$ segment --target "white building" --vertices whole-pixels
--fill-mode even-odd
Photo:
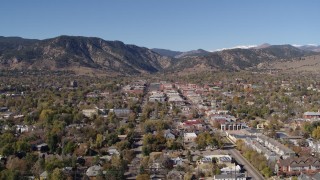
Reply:
[[[94,116],[94,115],[98,115],[98,109],[86,109],[82,110],[83,115],[90,118]]]
[[[194,142],[197,137],[198,136],[194,133],[184,133],[184,141],[187,142]]]
[[[306,140],[308,144],[312,151],[313,152],[319,153],[320,151],[320,143],[318,140],[317,142],[310,138]]]
[[[261,145],[265,146],[266,147],[273,152],[274,152],[278,155],[283,157],[285,159],[289,157],[294,157],[296,155],[294,151],[285,146],[276,140],[272,138],[270,138],[262,134],[261,134],[257,136],[257,141],[261,143]]]
[[[16,132],[18,133],[22,133],[32,131],[34,130],[34,127],[33,126],[23,125],[16,125]]]
[[[153,91],[152,93],[151,91],[151,96],[149,98],[149,102],[165,102],[166,98],[164,93],[155,91]]]
[[[101,170],[102,172],[102,167],[99,165],[96,165],[89,167],[86,172],[86,175],[89,177],[94,177],[98,175],[99,175],[100,171],[102,174]]]

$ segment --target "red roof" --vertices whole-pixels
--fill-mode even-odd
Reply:
[[[183,123],[186,125],[192,125],[201,124],[201,121],[199,120],[188,120]]]

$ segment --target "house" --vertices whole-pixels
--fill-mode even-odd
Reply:
[[[98,92],[90,92],[85,96],[88,98],[98,98],[99,96]]]
[[[201,158],[201,159],[197,161],[197,165],[205,164],[210,163],[211,165],[212,161],[212,158],[208,157],[205,157]]]
[[[89,178],[94,177],[95,177],[101,173],[102,175],[102,167],[99,165],[94,165],[90,167],[89,167],[86,172],[86,174]]]
[[[221,165],[225,165],[219,170],[224,174],[235,173],[240,173],[241,169],[241,167],[232,162],[232,157],[228,155],[209,155],[205,156],[197,162],[198,166],[200,164],[208,163],[212,163],[214,158],[215,160],[216,158],[216,163]]]
[[[308,174],[312,174],[320,172],[320,160],[319,158],[311,157],[290,157],[292,158],[283,159],[279,159],[276,164],[275,167],[275,172],[276,172],[278,176],[283,175],[292,176],[296,175],[300,175],[302,173]]]
[[[167,179],[171,179],[174,180],[172,179],[177,180],[183,180],[185,172],[183,171],[171,170],[173,171],[168,172],[167,177]]]
[[[304,139],[303,138],[302,136],[289,136],[285,134],[285,136],[279,137],[279,139],[293,143],[295,146],[299,146],[299,142]]]
[[[227,122],[223,124],[221,124],[221,131],[227,131],[225,130],[231,131],[235,131],[243,129],[244,129],[248,126],[244,123],[232,123]]]
[[[110,112],[114,112],[117,117],[128,117],[130,115],[131,111],[130,109],[110,109]]]
[[[74,80],[70,82],[70,87],[74,88],[78,87],[78,82]]]
[[[209,117],[210,124],[214,125],[217,121],[220,124],[222,124],[236,122],[236,118],[234,116],[230,115],[225,115],[213,114],[206,112],[208,119]]]
[[[178,125],[180,129],[191,130],[202,130],[204,127],[201,120],[194,119],[196,120],[188,120],[184,122],[182,122]]]
[[[257,141],[261,143],[262,145],[266,147],[270,150],[274,152],[278,155],[281,156],[285,159],[287,158],[296,156],[295,152],[289,148],[282,144],[276,140],[272,138],[270,138],[262,134],[261,134],[257,136]]]
[[[173,84],[172,83],[162,82],[160,86],[160,87],[162,90],[169,89],[169,90],[173,89]]]
[[[265,156],[267,160],[272,161],[274,162],[280,158],[279,154],[278,156],[275,152],[273,152],[267,148],[265,147],[261,144],[254,138],[247,137],[244,141],[246,145],[247,146],[256,151],[259,153],[261,153]]]
[[[45,171],[41,173],[40,176],[40,180],[44,180],[48,179],[48,173],[49,172]]]
[[[1,166],[5,166],[6,162],[7,162],[7,158],[5,157],[0,154],[0,164]]]
[[[49,147],[48,144],[44,143],[40,144],[36,146],[37,151],[44,152],[45,152],[49,151]]]
[[[194,133],[184,133],[184,141],[187,142],[194,142],[197,137],[198,136]]]
[[[127,137],[127,135],[118,135],[118,138],[121,140],[125,140]]]
[[[15,119],[24,118],[24,115],[16,115],[12,117]]]
[[[221,168],[220,170],[222,174],[238,173],[240,173],[241,169],[241,168],[240,166],[233,163],[231,164],[227,164],[226,167]]]
[[[7,119],[11,117],[12,117],[13,113],[11,112],[5,112],[7,113],[3,113],[1,114],[2,118]]]
[[[306,140],[308,144],[308,145],[311,149],[312,152],[316,152],[319,153],[320,151],[320,142],[318,141],[314,141],[314,140],[310,138]]]
[[[222,164],[232,163],[232,157],[228,155],[224,155],[220,156],[215,156],[217,159],[217,163]]]
[[[226,174],[214,175],[213,179],[211,180],[245,180],[247,179],[245,174],[243,173],[238,173],[236,174]]]
[[[306,119],[316,119],[320,118],[320,112],[306,112],[303,114],[303,118]]]
[[[150,176],[150,180],[160,180],[165,179],[166,176],[162,174],[151,174]]]
[[[120,155],[119,151],[115,148],[113,147],[111,147],[108,149],[108,153],[111,155]]]
[[[99,157],[100,160],[105,163],[106,162],[107,162],[111,161],[112,157],[113,156],[108,155],[103,156]]]
[[[298,180],[319,180],[320,178],[320,173],[318,173],[310,175],[302,173],[302,174],[298,176]]]
[[[143,94],[145,90],[145,84],[139,83],[135,83],[137,84],[128,85],[124,86],[122,90],[127,94],[131,94],[136,95]]]
[[[87,117],[91,118],[95,115],[98,115],[98,109],[86,109],[82,110],[83,115]]]
[[[168,98],[168,102],[172,104],[175,104],[177,106],[181,106],[185,105],[185,103],[184,99],[180,96],[179,92],[178,92],[174,90],[169,90],[164,92],[166,93],[166,94]]]
[[[160,91],[160,83],[150,83],[148,90],[149,88],[149,91]]]
[[[173,166],[182,166],[183,164],[183,159],[179,157],[175,157],[177,158],[171,158],[172,163],[173,161]]]
[[[0,107],[0,112],[6,112],[10,109],[8,107]]]
[[[151,94],[149,98],[149,102],[165,102],[166,98],[163,92],[158,92],[154,91],[152,92],[151,93]]]
[[[16,125],[16,132],[18,133],[22,133],[32,131],[34,130],[34,127],[33,126],[23,125]]]
[[[188,106],[182,106],[180,107],[181,113],[180,111],[181,114],[186,116],[186,117],[192,114],[191,108]],[[172,110],[172,105],[171,108]]]
[[[174,140],[175,139],[175,135],[173,134],[172,134],[170,129],[164,131],[164,136],[166,139],[170,139]]]

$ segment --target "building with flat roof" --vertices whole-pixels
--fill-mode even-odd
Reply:
[[[184,133],[184,141],[187,142],[194,142],[197,137],[198,136],[194,133]]]

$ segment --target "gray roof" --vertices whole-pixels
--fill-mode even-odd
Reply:
[[[305,112],[304,115],[313,116],[320,116],[320,112]]]
[[[224,174],[216,175],[215,174],[214,179],[224,179],[222,180],[226,179],[230,179],[233,178],[234,180],[235,176],[236,175],[237,178],[245,178],[246,177],[244,173],[241,173],[241,174]]]
[[[39,177],[47,178],[48,177],[48,173],[49,172],[45,171],[39,175],[41,176]]]
[[[289,148],[282,144],[276,140],[272,138],[270,138],[266,136],[261,134],[262,135],[260,135],[257,137],[264,141],[266,141],[277,147],[283,151],[286,153],[284,154],[294,154],[295,152]]]
[[[319,180],[320,178],[320,173],[317,173],[313,175],[302,174],[298,176],[298,180]]]
[[[86,172],[86,175],[90,177],[91,176],[97,176],[101,170],[102,169],[100,165],[96,165],[89,167]]]

